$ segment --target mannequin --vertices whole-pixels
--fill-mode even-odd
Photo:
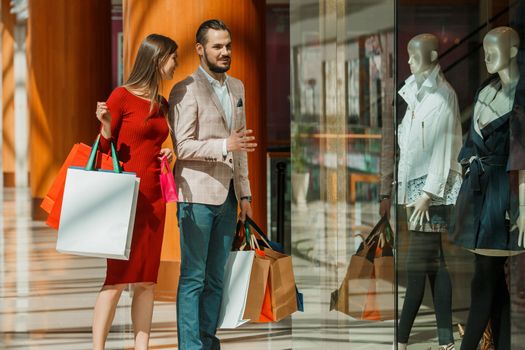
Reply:
[[[427,276],[431,285],[438,331],[439,349],[454,350],[451,303],[451,283],[441,244],[442,234],[447,231],[450,212],[455,201],[461,184],[461,169],[456,160],[461,144],[461,126],[456,94],[441,72],[438,62],[438,38],[431,34],[421,34],[412,38],[408,44],[409,63],[412,75],[408,78],[399,93],[407,103],[407,111],[398,129],[398,142],[400,150],[400,159],[398,167],[398,204],[406,205],[410,239],[407,261],[407,288],[398,328],[398,349],[406,349],[411,329],[423,298]]]
[[[504,266],[508,256],[523,252],[525,225],[525,170],[525,162],[522,155],[525,151],[517,139],[525,135],[513,135],[512,127],[524,117],[519,106],[514,106],[514,97],[519,78],[517,58],[519,43],[518,33],[510,27],[498,27],[488,32],[484,38],[483,45],[487,71],[492,74],[497,73],[482,85],[476,96],[474,113],[469,134],[461,150],[458,158],[463,166],[465,175],[457,201],[454,226],[451,238],[457,244],[475,253],[475,271],[471,287],[471,305],[461,350],[475,350],[480,340],[487,323],[491,320],[494,342],[498,350],[510,349],[510,298],[505,278]]]

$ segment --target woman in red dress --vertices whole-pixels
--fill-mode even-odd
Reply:
[[[117,303],[124,288],[130,283],[134,285],[131,313],[135,339],[135,349],[147,349],[153,311],[154,289],[159,268],[165,217],[165,204],[162,198],[160,183],[160,158],[166,155],[170,161],[173,156],[171,149],[161,149],[162,144],[168,136],[169,130],[167,120],[168,102],[158,94],[162,81],[172,79],[177,63],[177,44],[171,39],[161,35],[153,34],[145,38],[139,48],[134,66],[126,83],[113,91],[106,103],[98,102],[96,114],[101,123],[101,151],[109,151],[111,139],[115,143],[119,159],[123,164],[123,171],[136,173],[140,179],[139,194],[129,261],[107,259],[106,280],[98,296],[94,310],[93,331],[93,350],[104,349],[106,339],[115,314]]]

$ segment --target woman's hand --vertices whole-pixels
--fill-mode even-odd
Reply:
[[[173,160],[173,151],[169,148],[164,148],[160,150],[159,156],[159,160],[160,160],[165,156],[166,156],[169,163]]]
[[[102,124],[101,133],[104,138],[109,139],[111,138],[111,122],[112,118],[109,110],[105,102],[97,102],[96,116],[97,118],[101,123]]]
[[[413,223],[417,224],[419,221],[419,225],[423,225],[424,219],[426,216],[427,221],[430,221],[429,212],[428,210],[430,205],[431,198],[427,193],[423,192],[422,196],[417,200],[407,205],[407,207],[414,207],[414,211],[409,220],[412,224]]]

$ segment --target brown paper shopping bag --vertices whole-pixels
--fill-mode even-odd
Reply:
[[[344,279],[337,293],[337,297],[335,309],[355,318],[361,319],[366,305],[367,298],[371,285],[374,274],[373,257],[375,246],[370,246],[363,243],[359,250],[352,256]]]
[[[331,308],[340,311],[357,319],[368,320],[382,320],[393,319],[394,315],[394,260],[392,252],[392,232],[387,219],[383,218],[374,228],[355,254],[351,258],[345,277],[339,289],[332,293]]]
[[[259,321],[264,299],[266,289],[267,289],[268,280],[270,269],[270,260],[265,258],[265,253],[260,250],[256,250],[256,252],[251,272],[245,309],[243,319],[249,319],[256,322]]]
[[[289,256],[275,251],[268,248],[264,248],[265,256],[270,260],[269,281],[269,286],[273,317],[273,321],[279,321],[297,311],[297,303],[295,281],[293,270],[292,258]]]

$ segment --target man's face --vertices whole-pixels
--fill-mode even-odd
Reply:
[[[408,49],[409,60],[408,63],[410,67],[411,74],[417,74],[422,73],[431,68],[430,58],[424,56],[430,56],[430,54],[425,55],[421,48],[414,45],[409,44]]]
[[[217,73],[222,73],[226,72],[230,69],[231,61],[231,38],[227,30],[219,30],[209,29],[206,34],[206,43],[203,45],[198,44],[197,50],[199,54],[203,59],[210,71]]]

